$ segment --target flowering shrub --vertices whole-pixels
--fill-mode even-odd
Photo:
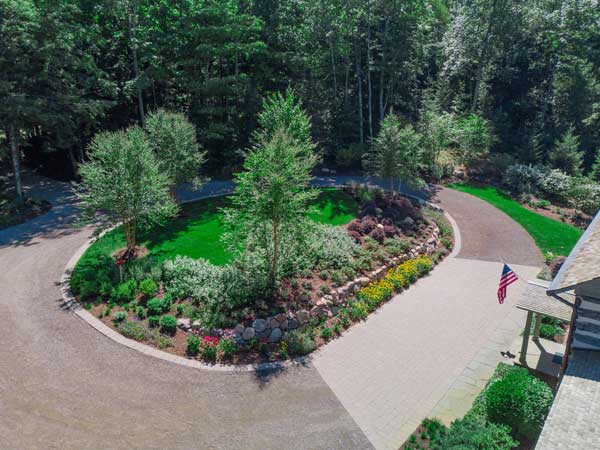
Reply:
[[[509,167],[506,171],[503,180],[504,184],[515,194],[520,194],[524,193],[529,194],[534,194],[538,192],[548,171],[545,167],[541,166],[524,165],[520,164],[516,164]]]
[[[541,186],[540,187],[543,194],[549,198],[562,202],[566,201],[570,189],[572,184],[572,177],[558,169],[553,169],[545,176],[541,182]]]
[[[219,343],[219,339],[217,337],[209,336],[203,336],[200,346],[201,353],[203,358],[212,361],[216,360],[217,352],[217,347]]]
[[[339,269],[349,264],[358,247],[353,237],[349,235],[343,227],[317,224],[307,238],[307,256],[310,262],[309,265],[315,266],[324,269]]]

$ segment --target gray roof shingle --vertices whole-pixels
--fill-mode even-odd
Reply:
[[[560,387],[537,444],[536,450],[569,450],[600,449],[600,352],[577,350],[572,351],[566,372],[562,380]]]

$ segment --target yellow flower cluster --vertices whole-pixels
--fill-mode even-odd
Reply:
[[[418,279],[418,277],[427,273],[433,268],[433,262],[428,256],[421,256],[420,257],[406,261],[395,268],[390,270],[383,279],[372,283],[368,286],[360,290],[357,294],[357,299],[361,302],[365,303],[368,309],[372,310],[380,303],[390,298],[395,291],[400,291]]]

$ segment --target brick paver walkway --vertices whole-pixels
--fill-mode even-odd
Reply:
[[[344,336],[323,348],[314,359],[314,365],[376,449],[396,449],[406,440],[423,418],[435,416],[447,423],[463,415],[492,374],[501,357],[500,351],[508,349],[515,337],[523,331],[525,314],[512,306],[524,287],[523,281],[510,286],[508,302],[503,305],[498,304],[496,294],[501,268],[500,257],[509,262],[524,281],[536,277],[541,256],[529,235],[506,215],[483,201],[459,192],[444,189],[438,195],[437,200],[457,221],[463,243],[457,257],[450,257],[437,267],[431,275],[392,300],[363,323],[350,329]]]

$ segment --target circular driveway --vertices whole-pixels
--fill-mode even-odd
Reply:
[[[72,255],[91,235],[92,228],[74,228],[71,223],[76,211],[66,185],[43,185],[41,192],[52,194],[55,205],[50,214],[0,232],[0,447],[8,449],[242,449],[305,449],[372,449],[371,443],[312,364],[273,372],[242,373],[205,371],[187,368],[146,356],[117,344],[99,333],[69,311],[62,302],[59,283],[64,267]],[[501,249],[505,261],[532,265],[540,255],[524,230],[502,213],[491,207],[482,214],[483,202],[467,194],[440,192],[441,203],[458,222],[465,251],[460,257],[490,259]]]

